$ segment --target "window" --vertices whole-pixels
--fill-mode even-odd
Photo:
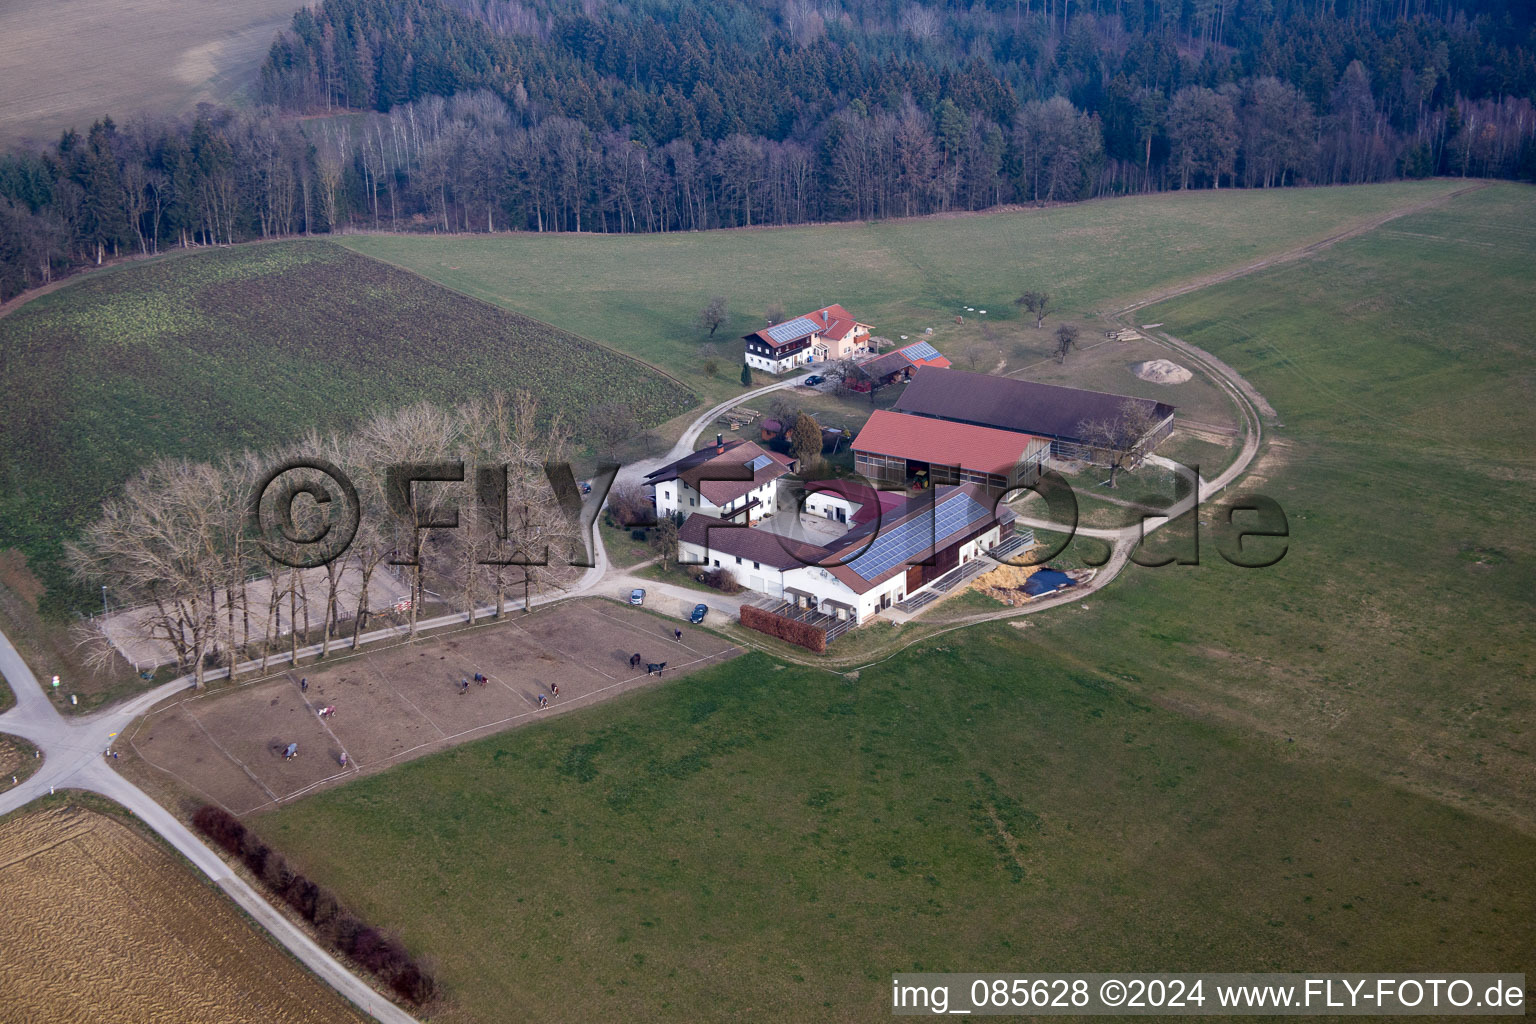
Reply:
[[[713,562],[714,567],[720,567],[720,562],[717,558]]]
[[[690,498],[689,501],[690,506],[696,506],[697,503],[695,498]]]
[[[759,562],[755,561],[753,563],[753,569],[760,569],[761,567]]]
[[[739,565],[742,564],[742,559],[740,556],[736,556],[735,563]]]

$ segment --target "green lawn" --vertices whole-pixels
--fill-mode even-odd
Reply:
[[[60,543],[99,511],[101,501],[149,458],[164,453],[202,459],[241,448],[269,449],[310,427],[341,428],[372,412],[421,400],[458,401],[496,389],[533,391],[547,413],[559,413],[585,434],[584,412],[595,399],[627,402],[639,426],[668,421],[698,400],[685,387],[613,352],[528,318],[491,307],[323,241],[241,246],[135,264],[88,277],[0,318],[0,389],[8,404],[0,426],[0,548],[21,547],[56,608],[67,590],[59,557]]]
[[[1147,696],[1272,734],[1292,735],[1307,749],[1454,804],[1536,827],[1536,533],[1536,463],[1530,438],[1536,434],[1536,337],[1529,325],[1536,299],[1536,188],[1502,185],[1458,199],[1447,208],[1401,220],[1307,261],[1164,304],[1142,315],[1233,365],[1273,404],[1281,420],[1252,476],[1239,489],[1268,493],[1286,508],[1292,534],[1288,555],[1272,569],[1239,570],[1225,564],[1215,550],[1218,509],[1208,510],[1202,566],[1134,571],[1093,602],[1093,615],[1044,617],[1035,638],[1127,677]]]
[[[1027,288],[1044,288],[1057,296],[1064,316],[1078,317],[1162,285],[1237,265],[1329,235],[1385,210],[1452,191],[1462,182],[1431,181],[1344,188],[1172,193],[1027,211],[861,224],[639,236],[524,234],[491,236],[353,235],[340,240],[357,251],[397,264],[471,295],[542,319],[659,364],[709,396],[724,397],[739,390],[740,335],[763,325],[764,311],[777,300],[793,315],[837,300],[886,338],[917,337],[929,326],[941,350],[953,339],[955,355],[987,340],[972,331],[983,308],[988,321],[1012,320],[999,343],[1003,354],[1018,359],[1032,343],[1044,355],[1049,342],[1020,343],[1015,298]],[[714,294],[726,295],[733,316],[714,336],[724,369],[712,380],[700,371],[699,345],[711,342],[697,315]],[[952,323],[955,315],[968,317],[964,328]],[[988,355],[977,368],[991,369]]]
[[[366,917],[398,928],[410,948],[431,954],[452,1001],[434,1020],[885,1020],[892,971],[1534,969],[1536,839],[1357,774],[1316,763],[1300,746],[1192,720],[1147,702],[1109,673],[1055,655],[1004,624],[942,637],[850,680],[752,655],[656,690],[456,749],[329,792],[255,820],[264,835]]]

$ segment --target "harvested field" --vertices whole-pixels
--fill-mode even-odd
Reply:
[[[741,649],[711,633],[691,627],[680,645],[671,638],[675,622],[612,602],[594,599],[562,604],[493,624],[425,641],[365,653],[215,693],[178,698],[148,715],[127,732],[128,747],[185,789],[236,814],[250,814],[422,755],[568,710],[589,705],[658,680],[627,664],[636,651],[648,662],[667,662],[666,679],[734,657]],[[489,681],[462,692],[458,682],[480,671]],[[297,742],[299,755],[289,760],[283,750]],[[321,718],[319,709],[334,705],[335,713]]]
[[[23,1021],[132,1021],[150,1024],[195,1021],[264,1024],[359,1022],[366,1019],[262,936],[215,891],[197,881],[173,856],[119,821],[84,808],[69,807],[14,817],[0,825],[0,890],[6,894],[6,911],[0,918],[0,990],[5,993],[5,1019]]]

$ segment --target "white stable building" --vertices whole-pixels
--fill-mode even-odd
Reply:
[[[1000,543],[1011,532],[1012,514],[997,508],[985,488],[970,484],[938,487],[912,496],[826,545],[816,545],[699,514],[691,515],[679,530],[679,562],[729,570],[743,587],[838,618],[863,622],[921,590],[951,570],[980,557]]]

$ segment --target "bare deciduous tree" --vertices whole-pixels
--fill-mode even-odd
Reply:
[[[192,668],[197,689],[205,686],[205,657],[215,649],[219,635],[218,594],[226,579],[215,506],[220,487],[216,472],[211,466],[164,458],[152,464],[128,483],[122,496],[106,503],[101,517],[86,528],[79,542],[67,546],[66,558],[77,580],[110,586],[124,603],[142,605],[138,614],[119,617],[119,624],[137,641],[169,643],[180,665]],[[102,629],[93,633],[88,658],[97,665],[113,656],[101,622]]]
[[[1118,473],[1139,463],[1145,452],[1144,441],[1157,422],[1149,405],[1128,399],[1121,404],[1115,415],[1109,418],[1082,421],[1077,429],[1083,442],[1095,450],[1095,461],[1107,465],[1110,470],[1109,487],[1116,487]]]
[[[1055,333],[1056,354],[1059,363],[1064,363],[1066,357],[1078,340],[1079,330],[1076,326],[1067,324],[1060,324]]]
[[[711,338],[717,330],[728,317],[727,300],[724,296],[714,296],[709,301],[700,314],[700,321],[703,326],[708,328]]]
[[[1053,308],[1051,304],[1051,297],[1048,293],[1030,290],[1025,292],[1015,300],[1015,304],[1023,307],[1035,317],[1035,325],[1037,329],[1041,327],[1045,318]]]
[[[629,405],[621,402],[605,402],[594,407],[589,414],[589,422],[593,433],[604,451],[611,455],[631,436],[636,427],[635,418]]]

